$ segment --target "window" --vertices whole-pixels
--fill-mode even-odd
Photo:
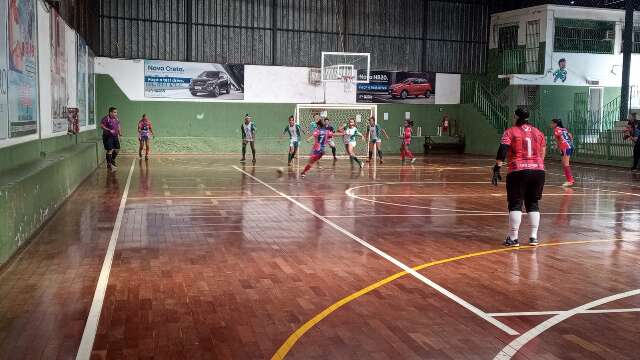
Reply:
[[[632,53],[640,53],[640,25],[634,25],[632,33]],[[623,45],[621,49],[621,53],[624,48],[624,38],[623,36],[622,41]],[[624,29],[623,32],[624,34]]]
[[[615,29],[615,22],[589,20],[567,19],[555,18],[554,51],[564,52],[585,53],[612,54],[614,49]]]
[[[518,45],[518,33],[519,25],[511,25],[509,26],[503,26],[498,29],[498,48],[501,50],[516,49]]]

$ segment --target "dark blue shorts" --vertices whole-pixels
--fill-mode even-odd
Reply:
[[[120,144],[118,136],[114,136],[103,134],[103,145],[105,150],[108,151],[120,149]]]
[[[572,147],[562,150],[561,151],[561,155],[566,156],[564,155],[568,156],[572,156],[573,150],[573,148]]]

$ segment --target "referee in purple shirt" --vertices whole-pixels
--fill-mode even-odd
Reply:
[[[103,131],[103,135],[102,136],[104,148],[106,151],[106,161],[108,170],[116,170],[117,168],[115,160],[118,154],[120,147],[119,136],[121,135],[120,128],[120,122],[117,116],[117,108],[110,106],[108,115],[101,120],[101,127]]]

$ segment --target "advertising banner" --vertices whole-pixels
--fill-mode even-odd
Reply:
[[[7,18],[8,0],[0,0],[0,139],[6,139],[8,136],[8,106],[7,102],[8,78],[8,62],[7,51],[8,47],[7,40]]]
[[[432,72],[412,72],[390,71],[371,71],[370,76],[369,83],[361,83],[357,84],[357,102],[366,103],[394,103],[417,104],[431,104],[435,103],[435,83],[436,75]]]
[[[35,5],[35,0],[9,0],[8,28],[9,62],[8,86],[9,130],[9,136],[13,138],[37,133],[37,93],[37,70],[36,51],[37,47]]]
[[[66,132],[68,128],[65,110],[68,104],[67,83],[67,62],[65,54],[66,41],[65,40],[65,22],[55,10],[51,8],[50,19],[50,37],[51,59],[51,82],[52,130],[53,133]]]
[[[88,48],[88,71],[88,91],[87,95],[88,109],[87,113],[88,115],[88,125],[96,125],[95,102],[95,56],[92,51]]]
[[[88,113],[87,108],[87,97],[88,79],[87,68],[88,48],[84,40],[78,35],[77,44],[77,75],[76,80],[77,84],[76,88],[77,94],[78,120],[80,128],[87,125],[87,117]]]
[[[144,73],[145,97],[158,98],[186,98],[195,99],[214,98],[222,100],[242,100],[244,96],[244,65],[236,64],[195,63],[154,60],[145,60]]]

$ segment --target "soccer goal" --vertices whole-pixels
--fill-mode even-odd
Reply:
[[[307,134],[305,138],[311,135],[313,129],[314,119],[314,115],[317,114],[324,119],[328,119],[336,132],[343,126],[347,124],[349,119],[353,118],[359,131],[364,135],[368,126],[368,119],[372,116],[377,120],[377,105],[370,104],[364,105],[340,104],[342,105],[318,104],[298,104],[296,107],[296,121]],[[368,145],[367,140],[358,139],[358,144],[356,148],[356,154],[364,159],[368,156]],[[346,155],[343,137],[336,137],[334,140],[339,155]],[[311,148],[311,144],[307,143],[303,143],[301,154],[305,155],[308,154]],[[326,156],[331,156],[331,150],[328,146],[326,149]]]

